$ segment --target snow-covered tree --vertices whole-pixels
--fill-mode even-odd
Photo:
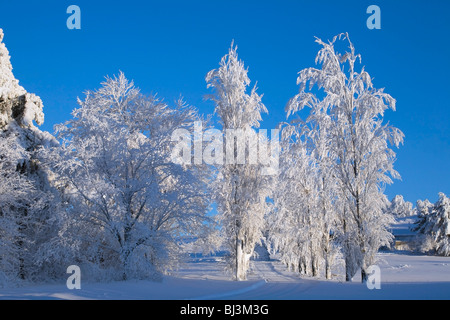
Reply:
[[[375,254],[380,246],[389,244],[393,237],[388,229],[393,217],[383,210],[388,202],[383,192],[384,185],[392,182],[392,178],[398,178],[399,174],[393,168],[395,156],[389,145],[398,146],[403,140],[403,133],[398,129],[383,123],[384,112],[388,109],[395,110],[395,100],[381,89],[374,89],[370,75],[362,68],[358,73],[355,63],[362,58],[355,53],[355,49],[347,34],[341,34],[328,43],[315,39],[322,47],[316,58],[316,63],[320,64],[321,68],[308,68],[301,71],[297,81],[300,86],[300,93],[288,104],[288,111],[296,112],[307,106],[311,108],[310,115],[320,115],[327,124],[326,143],[328,156],[333,160],[331,177],[337,181],[338,197],[343,201],[340,216],[342,250],[345,258],[346,266],[346,279],[351,280],[357,270],[361,267],[362,279],[366,280],[366,269],[374,262]],[[347,41],[350,49],[343,54],[335,52],[335,44],[338,39]],[[317,93],[311,90],[317,84]]]
[[[300,140],[297,132],[291,127],[287,127],[283,130],[282,151],[280,158],[280,169],[273,195],[274,201],[273,210],[268,216],[268,237],[272,253],[278,255],[281,261],[287,265],[289,269],[311,276],[318,276],[320,267],[322,263],[321,249],[323,220],[318,209],[319,195],[317,186],[318,178],[317,164],[312,156],[307,151],[305,143]],[[290,130],[294,132],[292,139]]]
[[[443,193],[439,193],[439,200],[433,205],[427,200],[417,202],[418,220],[414,229],[416,231],[422,236],[426,236],[421,238],[422,241],[431,240],[431,245],[427,249],[435,251],[438,255],[446,256],[450,256],[450,199]]]
[[[326,101],[321,100],[312,95],[306,94],[299,94],[290,100],[286,107],[287,118],[296,116],[298,111],[302,110],[306,105],[312,110],[305,121],[298,118],[291,119],[291,122],[298,132],[298,136],[294,139],[293,144],[304,145],[300,150],[305,149],[308,154],[312,157],[316,177],[315,178],[314,187],[317,191],[316,206],[318,212],[316,218],[316,225],[320,225],[320,230],[316,230],[315,234],[320,238],[319,253],[316,253],[324,260],[325,276],[327,279],[331,278],[331,269],[336,253],[334,239],[338,209],[337,188],[337,181],[333,173],[334,159],[330,146],[331,131],[331,118],[327,111]],[[292,166],[299,165],[297,160]],[[295,158],[295,154],[290,155]]]
[[[48,169],[43,165],[38,156],[39,149],[43,147],[57,144],[55,139],[49,133],[40,131],[35,125],[40,125],[44,122],[43,105],[41,99],[37,96],[26,91],[15,78],[12,72],[9,53],[3,41],[3,32],[0,28],[0,221],[0,245],[2,253],[0,257],[0,273],[7,274],[10,282],[17,278],[29,280],[45,277],[45,266],[38,266],[34,264],[39,255],[39,247],[58,232],[54,227],[52,217],[53,194],[51,189]]]
[[[402,195],[396,195],[392,200],[388,208],[388,210],[396,217],[400,217],[398,218],[412,216],[414,213],[413,207],[412,203],[404,200]]]
[[[27,207],[27,196],[34,191],[31,183],[26,177],[22,177],[16,169],[26,151],[15,143],[17,142],[11,136],[0,136],[0,237],[0,286],[5,283],[13,281],[19,277],[21,266],[21,242],[24,243],[24,236],[21,231],[21,224],[24,226],[26,218],[22,213]]]
[[[83,263],[88,262],[101,270],[108,270],[124,279],[135,277],[154,278],[174,267],[179,257],[179,237],[197,233],[203,226],[206,218],[208,169],[204,167],[184,167],[171,161],[172,146],[171,133],[178,128],[191,128],[194,122],[200,119],[195,109],[179,101],[175,107],[171,107],[154,96],[144,96],[121,72],[117,77],[107,78],[100,89],[87,92],[85,100],[79,102],[80,107],[73,111],[73,119],[57,127],[58,136],[62,141],[62,146],[52,150],[53,166],[68,204],[61,239],[73,253],[74,257]]]
[[[209,72],[206,77],[208,88],[212,88],[215,92],[208,97],[215,103],[215,113],[219,116],[225,135],[224,165],[218,168],[217,178],[214,184],[214,200],[217,204],[218,215],[225,240],[229,250],[228,264],[236,280],[242,280],[246,279],[250,258],[254,251],[255,244],[261,241],[264,224],[264,215],[267,209],[266,197],[269,195],[270,189],[268,182],[269,177],[261,174],[261,164],[251,159],[249,150],[260,138],[254,129],[259,127],[259,123],[262,119],[261,113],[267,113],[267,109],[261,101],[261,96],[256,93],[256,86],[247,94],[247,89],[250,84],[250,79],[242,61],[238,60],[237,48],[232,44],[228,54],[223,57],[220,63],[220,67]],[[239,160],[239,154],[245,155]],[[239,153],[244,149],[245,153]]]
[[[419,232],[425,234],[431,233],[431,229],[428,228],[431,227],[427,224],[428,218],[428,216],[433,213],[432,212],[434,208],[433,204],[427,199],[423,201],[419,199],[416,203],[416,208],[418,219],[414,228],[414,230]]]
[[[450,256],[450,199],[443,193],[439,193],[439,199],[435,205],[435,213],[436,211],[434,234],[433,234],[436,244],[436,249],[438,254],[445,256]]]

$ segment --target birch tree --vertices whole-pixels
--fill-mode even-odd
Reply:
[[[312,109],[305,121],[295,117],[291,122],[298,132],[298,137],[294,140],[294,144],[305,145],[300,150],[305,149],[309,156],[314,167],[315,175],[314,187],[316,196],[316,225],[320,225],[320,229],[316,230],[314,234],[320,238],[319,252],[317,254],[324,260],[325,278],[331,279],[331,268],[336,254],[335,245],[336,223],[339,204],[337,197],[337,189],[336,180],[333,173],[334,158],[330,148],[330,140],[331,118],[327,111],[326,103],[312,95],[301,93],[289,101],[286,107],[287,118],[293,117],[306,106]],[[293,166],[299,165],[298,159]],[[293,153],[291,157],[297,157]]]
[[[266,198],[269,194],[268,177],[261,175],[261,166],[252,159],[249,151],[259,138],[255,130],[262,119],[260,113],[267,113],[267,109],[261,101],[261,96],[256,93],[256,86],[247,94],[247,88],[250,84],[250,79],[242,61],[238,60],[237,48],[232,44],[228,54],[221,59],[219,68],[210,71],[206,77],[208,87],[213,89],[214,93],[208,96],[215,104],[215,112],[219,118],[225,133],[224,142],[225,148],[223,154],[226,159],[218,169],[217,178],[214,185],[214,200],[217,204],[218,215],[225,241],[229,251],[228,264],[236,280],[245,280],[249,266],[250,260],[256,243],[260,242],[264,225],[264,215],[267,209]]]
[[[282,151],[280,158],[280,170],[274,190],[274,202],[273,209],[268,218],[269,242],[272,253],[279,256],[281,261],[287,265],[289,269],[310,276],[318,276],[322,262],[321,240],[322,232],[322,220],[318,209],[319,197],[317,185],[318,179],[317,163],[307,150],[306,145],[300,138],[299,133],[292,127],[287,127],[283,130]]]
[[[392,183],[392,178],[400,178],[399,174],[394,169],[395,153],[389,146],[398,147],[403,140],[403,132],[383,122],[384,112],[388,109],[395,110],[395,99],[381,89],[374,88],[372,80],[363,67],[358,72],[356,63],[361,61],[361,56],[355,53],[355,49],[347,34],[340,34],[327,43],[317,38],[316,42],[322,46],[316,58],[316,62],[321,68],[306,68],[300,72],[297,82],[300,86],[300,92],[290,103],[289,111],[296,112],[307,106],[311,107],[311,115],[323,115],[329,123],[326,134],[329,157],[333,160],[331,177],[337,181],[338,196],[343,202],[339,218],[341,229],[340,239],[346,265],[346,279],[351,280],[357,270],[361,268],[362,280],[366,280],[366,270],[375,260],[375,255],[380,246],[389,244],[393,238],[388,229],[393,220],[391,215],[383,210],[388,202],[383,192],[385,184]],[[348,43],[348,50],[343,54],[335,51],[335,44],[338,39]]]

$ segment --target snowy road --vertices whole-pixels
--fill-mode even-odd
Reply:
[[[301,279],[294,273],[287,271],[285,267],[281,265],[281,263],[277,261],[252,261],[252,270],[255,275],[256,276],[261,278],[267,282],[297,282]]]

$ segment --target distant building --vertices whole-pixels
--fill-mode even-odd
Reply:
[[[417,220],[417,215],[406,217],[400,217],[396,218],[396,223],[392,225],[392,232],[394,236],[394,246],[396,250],[412,250],[411,245],[416,236],[416,232],[411,230],[414,226],[414,224]]]

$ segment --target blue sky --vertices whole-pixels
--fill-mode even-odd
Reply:
[[[397,100],[397,111],[385,113],[385,119],[405,133],[405,144],[398,149],[395,167],[403,177],[385,190],[389,198],[401,193],[409,202],[427,198],[434,203],[440,191],[450,195],[450,79],[450,0],[332,1],[273,0],[145,1],[97,1],[71,0],[9,1],[3,0],[0,6],[0,26],[5,32],[4,41],[12,57],[13,73],[27,91],[35,93],[43,99],[46,122],[40,129],[53,132],[53,125],[70,119],[77,97],[83,98],[85,90],[98,88],[106,75],[115,75],[121,70],[145,93],[156,93],[170,103],[182,95],[188,103],[196,106],[205,114],[213,112],[213,103],[202,98],[209,93],[204,79],[207,72],[217,67],[221,57],[226,54],[233,38],[238,46],[238,54],[248,68],[250,79],[258,82],[258,92],[264,94],[263,100],[269,111],[262,123],[263,128],[274,128],[278,122],[285,120],[284,105],[298,90],[296,83],[297,73],[304,68],[314,66],[314,59],[319,47],[314,41],[315,36],[326,40],[342,32],[348,32],[376,88],[383,88]],[[67,7],[74,4],[81,8],[81,30],[70,30],[66,27]],[[370,30],[366,27],[367,7],[374,4],[381,8],[381,30]]]

